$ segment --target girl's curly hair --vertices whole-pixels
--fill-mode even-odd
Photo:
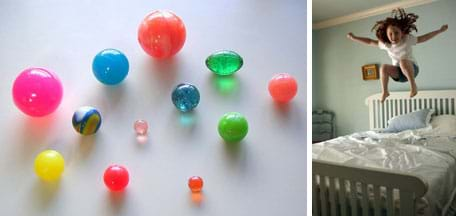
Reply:
[[[396,26],[401,29],[404,34],[408,34],[409,33],[413,30],[417,31],[416,25],[414,24],[418,18],[418,15],[411,13],[407,14],[403,8],[397,8],[392,11],[392,16],[380,21],[377,21],[375,25],[373,26],[372,31],[374,31],[375,30],[377,38],[382,42],[385,43],[390,43],[390,42],[387,36],[387,28],[391,25]]]

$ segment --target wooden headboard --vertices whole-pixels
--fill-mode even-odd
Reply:
[[[436,110],[435,115],[451,114],[455,115],[456,90],[433,90],[429,91],[419,91],[415,97],[411,98],[409,97],[410,92],[391,92],[389,97],[382,103],[380,102],[381,94],[370,95],[365,102],[369,109],[369,124],[371,130],[387,128],[388,120],[395,116],[404,114],[426,108],[432,108]]]

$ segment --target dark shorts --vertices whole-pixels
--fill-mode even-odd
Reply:
[[[392,79],[398,82],[407,82],[408,80],[407,78],[403,73],[400,67],[398,66],[397,66],[399,77],[397,78],[393,78],[392,76]],[[413,64],[414,73],[414,77],[416,77],[418,75],[419,71],[419,67],[415,64]]]

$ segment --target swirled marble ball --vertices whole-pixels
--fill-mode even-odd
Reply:
[[[198,90],[195,86],[190,84],[182,83],[177,86],[172,93],[172,101],[177,109],[183,112],[187,112],[193,110],[198,104],[200,100],[200,95]]]
[[[73,115],[72,122],[74,129],[79,133],[83,135],[90,135],[96,133],[101,125],[102,121],[101,115],[97,109],[93,107],[87,106],[83,106],[76,110]]]

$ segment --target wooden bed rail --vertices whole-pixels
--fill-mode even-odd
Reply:
[[[313,160],[312,165],[312,200],[313,198],[312,211],[314,216],[359,215],[367,216],[370,215],[415,215],[416,208],[415,201],[424,196],[428,188],[427,184],[419,177],[387,170],[374,168],[366,168],[347,166],[330,162],[318,160]],[[399,191],[399,206],[395,205],[394,202],[393,191]],[[380,191],[383,190],[386,197],[380,197]],[[368,193],[368,186],[373,189]],[[399,207],[399,214],[395,210]],[[384,204],[380,205],[383,199]],[[339,188],[335,188],[338,184]]]

